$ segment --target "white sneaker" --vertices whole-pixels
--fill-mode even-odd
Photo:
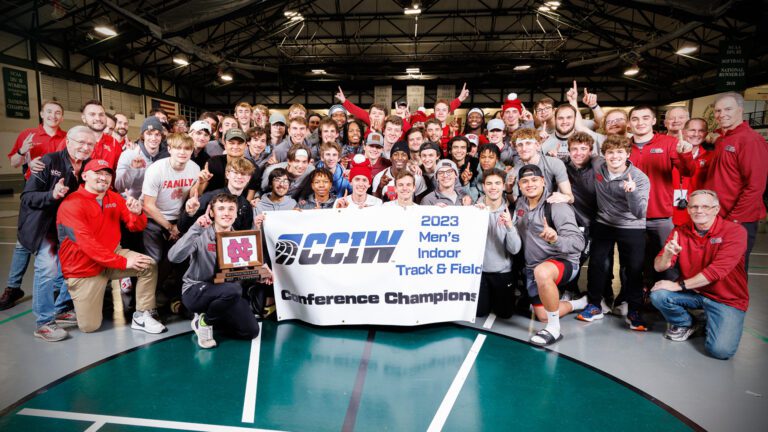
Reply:
[[[601,307],[603,314],[611,314],[612,312],[612,310],[610,306],[608,306],[608,305],[604,299],[602,300],[601,301]]]
[[[191,326],[197,336],[198,340],[198,344],[201,348],[208,349],[216,347],[217,343],[213,337],[213,325],[201,325],[201,314],[195,313],[192,321],[191,322]]]
[[[166,327],[156,320],[152,315],[151,311],[147,310],[145,311],[138,311],[134,312],[131,327],[132,329],[141,330],[151,334],[158,334],[167,331]]]
[[[613,314],[614,314],[626,317],[628,313],[628,304],[627,302],[623,302],[617,306],[614,306],[613,310]]]

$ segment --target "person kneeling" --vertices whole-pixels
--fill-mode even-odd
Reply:
[[[710,190],[697,190],[689,196],[688,211],[691,221],[674,229],[670,234],[664,249],[657,256],[654,263],[656,271],[661,272],[677,264],[681,275],[679,281],[661,280],[653,286],[650,298],[653,304],[662,314],[670,326],[663,337],[678,342],[687,340],[699,327],[687,309],[703,309],[706,317],[706,337],[705,348],[708,354],[718,359],[726,360],[736,353],[743,330],[744,320],[749,301],[749,294],[744,254],[747,248],[747,232],[741,225],[724,219],[718,215],[720,207],[716,193]]]
[[[544,346],[550,345],[562,339],[559,318],[586,305],[586,298],[569,301],[561,301],[558,286],[567,284],[577,275],[580,256],[585,240],[577,225],[574,209],[567,203],[560,202],[552,203],[547,202],[548,194],[545,188],[544,174],[537,165],[525,165],[519,171],[518,185],[522,195],[516,202],[515,225],[522,238],[526,267],[525,266],[526,285],[532,301],[537,320],[547,323],[545,328],[537,332],[529,341],[535,345]]]
[[[190,265],[183,277],[182,302],[187,309],[195,314],[191,324],[198,338],[198,345],[203,348],[212,348],[217,345],[213,335],[213,326],[221,324],[231,328],[237,336],[248,339],[256,338],[259,333],[259,326],[248,301],[242,295],[242,286],[238,283],[212,283],[217,267],[217,248],[216,233],[230,231],[237,216],[237,197],[228,193],[222,193],[212,198],[207,213],[202,215],[183,237],[169,250],[168,257],[171,262],[180,263],[189,257]]]
[[[138,276],[136,290],[137,310],[133,316],[131,328],[155,334],[165,332],[166,328],[155,319],[155,291],[157,283],[157,264],[151,257],[119,247],[121,237],[120,222],[124,222],[130,232],[140,232],[147,226],[147,218],[139,201],[131,197],[126,201],[117,193],[109,189],[115,172],[106,161],[95,159],[86,164],[82,176],[85,184],[63,201],[58,211],[57,228],[61,246],[59,252],[62,270],[75,308],[78,326],[82,332],[93,332],[101,326],[104,294],[107,281]]]

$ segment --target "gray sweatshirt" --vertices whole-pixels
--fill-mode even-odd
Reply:
[[[528,198],[522,197],[517,200],[514,219],[517,230],[523,234],[522,238],[526,263],[526,267],[533,268],[548,259],[558,259],[578,264],[585,242],[583,234],[578,227],[573,207],[566,203],[550,204],[553,228],[558,234],[557,240],[551,245],[539,236],[544,229],[545,211],[545,201],[549,194],[545,192],[538,205],[534,209],[529,209]]]
[[[203,228],[196,223],[170,248],[168,255],[169,260],[174,263],[182,263],[185,259],[190,258],[190,265],[183,278],[182,294],[193,285],[203,282],[212,282],[216,271],[217,261],[216,234],[213,226]]]
[[[278,204],[270,200],[271,192],[263,195],[258,203],[254,209],[254,217],[266,211],[273,211],[292,210],[298,206],[297,202],[289,196],[285,196]]]
[[[497,210],[489,212],[489,220],[486,245],[483,262],[483,272],[490,273],[506,273],[512,270],[511,255],[516,254],[521,249],[521,240],[517,229],[513,226],[510,230],[504,225],[498,224],[498,219],[500,215],[509,204],[505,201]]]
[[[607,166],[604,160],[595,161],[597,205],[598,205],[597,222],[616,228],[629,229],[645,229],[647,207],[650,189],[650,183],[648,177],[639,169],[627,161],[629,165],[626,171],[611,181]],[[637,186],[634,192],[625,192],[623,186],[630,173]]]

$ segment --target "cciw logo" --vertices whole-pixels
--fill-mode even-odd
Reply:
[[[293,264],[298,255],[298,264],[304,265],[323,264],[388,263],[401,237],[404,230],[384,231],[335,232],[331,233],[285,234],[280,236],[276,244],[276,264],[289,265]]]

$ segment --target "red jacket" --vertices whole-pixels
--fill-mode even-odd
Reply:
[[[122,152],[122,146],[110,135],[103,134],[94,149],[91,158],[94,159],[102,159],[108,162],[113,170],[116,170],[118,161]]]
[[[719,215],[728,220],[741,223],[746,222],[753,222],[766,217],[766,211],[763,199],[768,173],[768,145],[763,137],[748,126],[746,121],[732,130],[724,133],[718,130],[721,135],[716,142],[713,156],[706,174],[705,188],[715,191],[718,195],[721,209]]]
[[[700,273],[711,283],[694,290],[700,294],[710,299],[743,311],[747,310],[749,299],[744,257],[747,245],[747,234],[745,228],[738,224],[725,220],[718,215],[713,225],[703,237],[696,232],[694,225],[690,222],[673,230],[667,240],[668,242],[678,231],[678,242],[682,249],[679,255],[673,258],[673,265],[677,261],[683,279],[688,279]],[[663,248],[659,256],[664,254]]]
[[[24,141],[30,134],[34,134],[32,141],[35,145],[30,149],[28,155],[30,160],[40,157],[46,154],[63,150],[66,146],[66,131],[59,128],[53,136],[49,136],[46,132],[42,124],[35,128],[25,129],[19,134],[13,147],[8,155],[8,160],[21,149]],[[28,181],[30,177],[30,172],[28,168],[23,175]]]
[[[673,198],[675,186],[673,182],[672,170],[675,166],[685,177],[693,174],[695,165],[690,152],[678,155],[676,148],[678,141],[675,137],[659,134],[654,134],[652,140],[644,145],[642,149],[633,144],[629,160],[648,176],[651,186],[646,218],[667,218],[673,215]]]
[[[115,253],[121,240],[120,221],[124,223],[131,232],[143,231],[147,224],[146,214],[136,215],[129,211],[122,196],[111,190],[106,191],[101,206],[96,199],[96,195],[87,191],[82,185],[78,190],[64,199],[59,208],[57,218],[58,235],[60,243],[59,257],[64,278],[79,278],[96,276],[106,268],[125,270],[127,263],[126,258]]]

